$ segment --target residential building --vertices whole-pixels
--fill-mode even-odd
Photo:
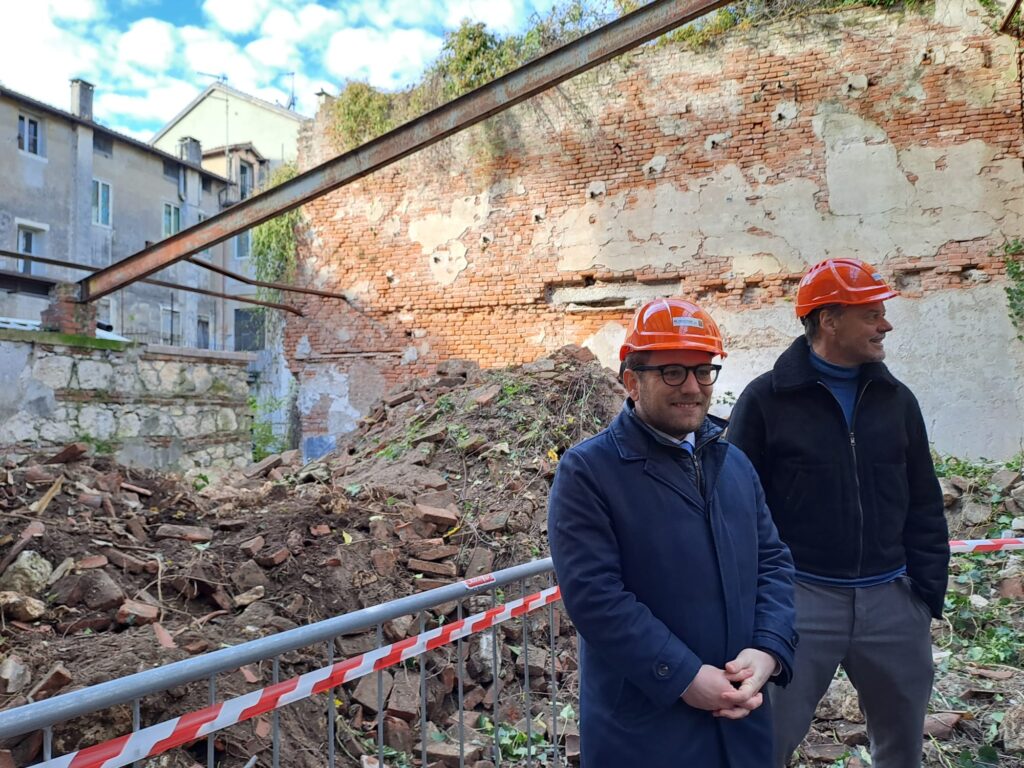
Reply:
[[[291,110],[237,90],[222,82],[215,82],[203,91],[154,136],[152,145],[169,152],[185,137],[196,138],[203,148],[201,162],[204,169],[228,180],[230,185],[222,194],[220,201],[223,206],[234,204],[260,191],[270,180],[272,173],[283,165],[296,163],[300,129],[310,120]],[[235,349],[249,351],[261,349],[264,342],[263,315],[251,308],[239,307],[234,313],[241,331],[235,341]],[[256,277],[251,262],[252,232],[248,231],[227,241],[225,254],[227,269],[251,278]],[[254,296],[251,286],[228,279],[228,290],[235,295]]]
[[[74,263],[97,269],[121,260],[151,244],[218,213],[229,196],[229,179],[202,167],[202,146],[192,137],[183,137],[167,152],[108,129],[92,118],[93,86],[81,80],[73,80],[69,113],[0,86],[0,179],[0,249]],[[98,302],[98,320],[125,337],[152,343],[215,349],[234,349],[235,301],[142,283],[137,283]],[[46,287],[56,281],[78,281],[87,271],[0,256],[0,316],[36,321],[47,304]],[[153,274],[152,279],[221,293],[231,292],[230,280],[184,261]],[[220,244],[197,256],[230,269],[230,244]]]

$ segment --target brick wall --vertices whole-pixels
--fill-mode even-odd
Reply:
[[[978,5],[941,1],[934,17],[863,9],[823,14],[731,34],[709,49],[696,54],[671,43],[647,46],[305,208],[311,234],[301,253],[303,278],[315,286],[346,293],[350,301],[307,300],[305,318],[288,320],[284,351],[299,379],[303,434],[321,451],[348,428],[377,393],[404,378],[429,372],[442,359],[461,356],[491,367],[527,362],[566,343],[586,344],[609,360],[635,304],[656,294],[693,297],[719,318],[728,337],[738,312],[776,308],[791,295],[805,267],[828,255],[854,255],[874,262],[910,299],[999,279],[1005,267],[990,251],[1020,231],[1024,182],[1021,167],[1021,86],[1015,40],[991,32]],[[302,148],[302,163],[308,168],[334,154],[326,129],[329,112],[322,109]],[[753,343],[735,331],[733,346]]]

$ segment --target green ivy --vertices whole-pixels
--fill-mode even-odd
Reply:
[[[1009,280],[1005,290],[1007,296],[1009,316],[1018,333],[1016,337],[1020,340],[1024,340],[1024,264],[1020,258],[1024,253],[1024,243],[1019,239],[1014,239],[1003,244],[1001,250],[1005,263],[1007,276]]]
[[[264,400],[259,400],[251,395],[247,401],[252,419],[251,431],[252,439],[252,459],[257,462],[270,455],[281,452],[287,448],[285,439],[275,434],[271,415],[283,406],[285,398],[268,398]]]
[[[252,245],[252,260],[255,279],[268,282],[288,283],[293,280],[296,270],[296,248],[297,242],[296,229],[301,220],[300,209],[294,209],[256,227],[253,232]],[[295,177],[298,170],[293,164],[281,166],[272,174],[268,187],[276,186]],[[259,287],[256,298],[267,301],[277,301],[280,297],[280,290]]]
[[[332,133],[336,144],[342,151],[347,151],[383,134],[395,127],[394,116],[396,109],[395,96],[377,90],[365,82],[351,81],[342,89],[332,107],[333,113]]]

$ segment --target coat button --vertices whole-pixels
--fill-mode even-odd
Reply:
[[[656,669],[657,676],[662,677],[667,677],[669,673],[669,666],[664,663],[659,663]]]

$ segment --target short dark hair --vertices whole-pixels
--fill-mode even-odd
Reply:
[[[647,364],[650,358],[650,351],[633,351],[628,353],[620,369],[620,378],[626,369],[630,369]]]
[[[837,314],[841,313],[845,306],[837,303],[822,306],[814,309],[807,315],[801,319],[804,327],[804,334],[808,343],[812,343],[817,336],[820,326],[820,313],[826,310]]]

